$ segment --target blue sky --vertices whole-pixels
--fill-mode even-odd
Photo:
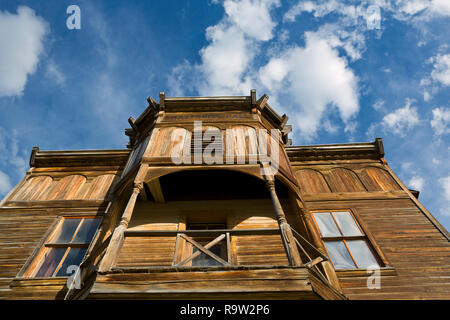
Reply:
[[[251,88],[256,88],[258,96],[267,93],[270,97],[269,103],[280,113],[287,113],[294,128],[292,135],[294,145],[370,141],[383,137],[388,163],[409,188],[421,190],[420,200],[446,228],[450,229],[450,0],[370,1],[229,0],[219,1],[14,1],[2,0],[0,4],[0,197],[5,195],[25,174],[31,149],[36,145],[43,150],[111,148],[124,148],[127,140],[123,132],[129,116],[137,117],[145,108],[147,96],[157,97],[161,90],[168,96],[225,95],[248,95]],[[81,11],[81,30],[69,30],[66,25],[68,5],[77,4]]]

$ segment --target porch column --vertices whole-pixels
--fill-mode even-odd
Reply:
[[[124,237],[124,233],[127,228],[132,216],[136,201],[139,194],[143,188],[143,183],[135,183],[131,196],[128,201],[127,205],[122,215],[121,220],[119,224],[115,229],[112,236],[105,255],[102,260],[99,270],[101,272],[105,272],[110,270],[118,255],[123,242]]]
[[[276,193],[275,186],[275,181],[273,177],[265,176],[266,181],[266,185],[270,193],[273,205],[281,232],[283,243],[288,256],[290,265],[298,266],[302,264],[301,258],[299,253],[298,248],[291,230],[288,224],[283,210]]]

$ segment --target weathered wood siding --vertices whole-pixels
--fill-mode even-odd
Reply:
[[[401,191],[402,189],[390,174],[380,164],[376,165],[370,163],[364,164],[353,164],[334,165],[325,165],[327,164],[295,167],[295,176],[303,193],[308,194],[335,192],[333,193],[346,192],[386,191]]]
[[[79,174],[71,174],[63,176],[59,175],[55,176],[47,175],[35,175],[31,174],[22,186],[11,195],[7,201],[39,201],[62,200],[101,200],[105,199],[106,195],[112,184],[118,180],[118,175],[112,174],[108,174],[87,176]]]
[[[340,281],[345,295],[352,299],[450,299],[450,245],[448,240],[436,229],[410,199],[394,199],[392,200],[368,200],[332,202],[316,202],[309,204],[311,209],[337,209],[350,208],[356,211],[367,228],[371,233],[380,249],[389,261],[388,266],[394,267],[397,275],[382,275],[381,282],[381,289],[367,289],[367,282],[368,274],[364,273],[357,276],[346,277],[341,274]]]
[[[235,253],[238,266],[239,265],[288,265],[288,262],[284,247],[280,235],[243,235],[241,236],[235,236]],[[270,213],[265,215],[256,208],[254,215],[247,217],[245,213],[242,213],[238,215],[239,222],[235,225],[235,229],[271,228],[278,228],[278,223]]]
[[[368,275],[365,270],[355,271],[337,271],[345,295],[351,299],[450,299],[450,244],[448,240],[397,181],[385,168],[384,164],[348,162],[346,163],[329,165],[321,164],[304,164],[294,165],[294,170],[309,210],[334,210],[351,209],[357,216],[366,232],[370,232],[378,248],[386,259],[389,272],[381,271],[381,289],[368,289],[367,284]]]
[[[175,248],[175,244],[176,236],[172,237],[126,237],[116,262],[116,267],[134,267],[157,266],[168,266],[172,265]],[[178,230],[180,219],[176,211],[169,206],[158,204],[142,202],[138,202],[129,225],[129,230]]]
[[[129,230],[185,230],[187,223],[196,222],[224,223],[230,229],[278,228],[278,224],[275,219],[271,201],[267,199],[258,199],[256,200],[230,200],[224,201],[220,200],[200,201],[175,201],[162,204],[150,202],[138,202],[129,225]],[[172,266],[176,237],[126,237],[119,256],[116,262],[116,267]],[[232,260],[235,265],[287,265],[288,262],[280,235],[232,235],[231,240]]]
[[[315,280],[305,268],[292,269],[242,270],[225,270],[206,272],[176,272],[154,273],[134,273],[99,275],[88,297],[90,299],[195,299],[320,299],[319,294],[323,294],[328,291],[318,287]]]
[[[0,299],[11,298],[27,298],[28,294],[19,292],[11,296],[12,291],[9,285],[13,279],[38,245],[43,236],[55,220],[55,216],[47,214],[46,211],[25,209],[20,210],[4,209],[0,209]],[[44,296],[47,291],[43,291]]]
[[[89,216],[101,215],[107,204],[106,197],[110,189],[117,181],[120,173],[116,168],[86,167],[51,167],[47,168],[32,168],[26,177],[4,202],[0,209],[0,299],[64,299],[66,278],[16,278],[19,272],[39,250],[42,243],[48,232],[60,216],[82,215]]]

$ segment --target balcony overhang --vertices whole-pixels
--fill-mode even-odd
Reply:
[[[86,299],[302,299],[345,299],[345,297],[323,282],[309,269],[305,267],[287,267],[277,266],[271,267],[265,266],[259,267],[242,267],[216,268],[208,268],[208,270],[196,271],[192,268],[138,269],[115,268],[107,274],[98,274]]]

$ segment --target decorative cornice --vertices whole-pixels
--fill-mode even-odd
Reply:
[[[130,154],[130,150],[124,149],[118,149],[112,150],[108,149],[102,150],[75,150],[41,151],[38,147],[34,147],[31,154],[30,161],[30,166],[35,168],[50,167],[80,167],[89,166],[124,166]]]
[[[160,94],[160,102],[158,103],[151,97],[148,98],[149,105],[145,111],[132,123],[140,128],[141,124],[146,123],[149,117],[153,120],[159,111],[163,110],[168,113],[173,112],[182,112],[229,111],[238,110],[250,112],[253,107],[260,109],[262,115],[276,128],[282,130],[287,121],[287,115],[280,116],[273,110],[267,102],[268,97],[265,93],[260,99],[256,100],[256,90],[252,89],[249,96],[215,96],[193,97],[166,97],[163,91]]]
[[[384,157],[384,150],[381,138],[377,138],[374,142],[356,143],[333,144],[298,146],[292,146],[286,147],[287,154],[291,162],[302,161],[324,160],[343,159],[380,159]]]

